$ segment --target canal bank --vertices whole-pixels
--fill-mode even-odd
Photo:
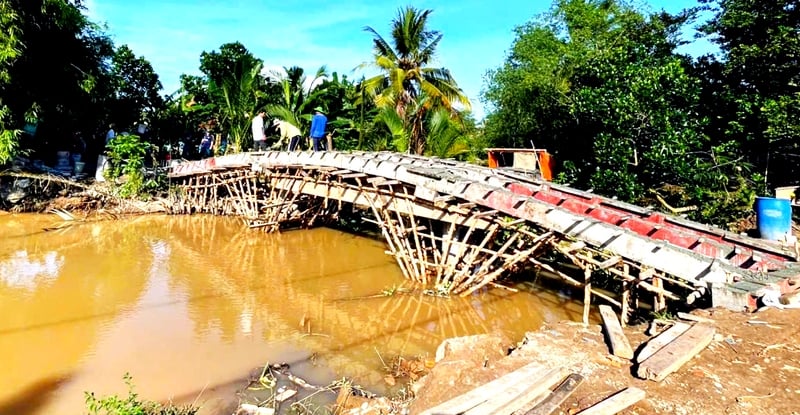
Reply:
[[[768,309],[755,314],[737,313],[719,309],[696,312],[697,317],[715,328],[716,334],[710,345],[660,383],[635,377],[635,366],[631,361],[612,356],[600,325],[585,326],[581,323],[565,322],[544,325],[541,329],[526,333],[522,341],[514,342],[502,335],[487,335],[448,340],[439,350],[436,363],[427,375],[412,384],[414,399],[401,404],[388,405],[382,400],[351,399],[348,414],[408,413],[417,414],[466,393],[527,365],[536,364],[546,368],[561,368],[584,379],[552,414],[576,414],[627,388],[637,388],[644,392],[645,398],[618,413],[625,414],[709,414],[799,414],[800,393],[800,331],[796,325],[800,311]],[[650,338],[646,324],[625,328],[625,333],[636,350]],[[516,414],[549,412],[528,412],[534,405],[520,405]],[[365,402],[372,411],[363,411]]]

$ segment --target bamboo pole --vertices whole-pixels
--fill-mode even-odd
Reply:
[[[589,322],[589,316],[591,305],[592,284],[591,282],[592,272],[591,268],[587,266],[584,270],[584,296],[583,319],[583,324],[588,326]]]
[[[622,281],[622,290],[621,307],[620,318],[621,326],[624,327],[627,325],[629,315],[630,299],[630,292],[631,282],[627,281]],[[623,270],[624,274],[629,275],[629,266],[627,263],[623,265]]]

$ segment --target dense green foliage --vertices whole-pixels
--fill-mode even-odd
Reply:
[[[144,176],[145,158],[150,145],[144,142],[137,135],[119,135],[108,143],[108,149],[107,156],[110,163],[110,168],[104,172],[107,180],[113,181],[124,176],[124,181],[119,188],[120,195],[126,197],[139,195],[145,189],[145,180]]]
[[[121,128],[131,128],[133,123],[153,118],[161,109],[160,81],[147,60],[135,56],[127,46],[115,47],[102,28],[88,19],[80,0],[3,0],[0,4],[0,163],[7,162],[20,150],[45,159],[52,158],[56,150],[70,150],[74,144],[68,140],[77,132],[81,134],[91,150],[100,151],[104,144],[104,134],[108,124],[113,121]]]
[[[470,104],[449,71],[433,60],[444,35],[428,26],[432,11],[406,7],[399,10],[385,37],[372,27],[365,28],[373,43],[371,59],[359,67],[367,70],[360,79],[329,72],[323,64],[314,72],[291,66],[267,74],[267,57],[258,57],[237,41],[199,55],[200,76],[183,75],[178,92],[163,97],[161,82],[149,62],[124,45],[116,47],[102,28],[87,18],[80,0],[0,0],[0,164],[21,152],[45,159],[74,145],[67,138],[81,132],[92,154],[104,150],[104,134],[112,121],[121,133],[144,121],[151,127],[136,143],[117,141],[112,152],[119,168],[137,169],[126,149],[184,142],[182,157],[196,157],[200,137],[206,129],[216,134],[215,153],[251,149],[250,121],[261,109],[296,126],[306,135],[314,108],[325,110],[337,149],[389,150],[474,160],[488,147],[544,147],[556,155],[558,181],[621,199],[668,209],[696,205],[688,214],[697,219],[726,226],[750,214],[753,198],[775,186],[797,184],[800,126],[800,14],[796,2],[744,0],[698,0],[698,7],[676,14],[653,12],[623,0],[555,0],[550,11],[517,28],[505,64],[488,72],[484,98],[490,110],[483,124],[470,116]],[[711,16],[696,31],[719,45],[720,53],[694,58],[679,53],[681,34],[694,25],[698,16]]]
[[[714,18],[702,28],[706,34],[713,35],[723,50],[720,60],[709,55],[695,61],[676,52],[680,33],[699,11],[689,10],[677,15],[644,12],[622,1],[600,0],[557,0],[552,11],[520,27],[505,65],[489,73],[485,98],[496,108],[486,119],[486,132],[495,145],[516,147],[533,145],[549,149],[560,162],[560,181],[628,201],[653,204],[664,207],[694,205],[699,208],[689,214],[700,220],[727,226],[749,212],[756,194],[764,192],[764,186],[797,183],[790,162],[776,167],[776,159],[791,157],[798,143],[797,93],[799,29],[798,11],[787,2],[720,1]]]

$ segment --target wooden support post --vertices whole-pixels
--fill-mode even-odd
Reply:
[[[622,328],[626,327],[628,320],[629,316],[630,300],[630,293],[631,283],[627,279],[622,282],[622,293],[621,304],[620,321]],[[623,271],[625,275],[629,275],[629,264],[623,264]]]
[[[604,327],[610,343],[612,354],[623,359],[633,359],[633,350],[621,327],[616,315],[610,306],[606,305],[600,305],[599,309]]]
[[[663,290],[663,282],[659,277],[655,276],[652,279],[652,283],[653,287],[660,291],[654,295],[654,311],[659,312],[663,311],[666,307],[666,301],[664,297]]]
[[[591,285],[592,270],[590,266],[587,266],[584,271],[584,296],[583,319],[583,324],[588,326],[589,322],[589,316],[591,305],[592,283]]]

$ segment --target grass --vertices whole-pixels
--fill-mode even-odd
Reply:
[[[184,406],[175,406],[170,403],[166,405],[151,401],[141,399],[134,390],[133,382],[130,375],[126,373],[123,378],[128,388],[128,396],[123,398],[115,395],[99,398],[92,392],[85,392],[85,402],[89,415],[195,415],[199,408],[190,405]]]

